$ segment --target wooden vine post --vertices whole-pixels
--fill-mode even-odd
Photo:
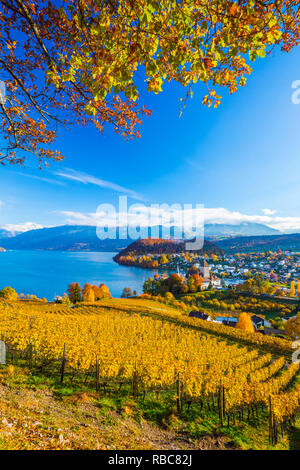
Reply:
[[[99,392],[100,388],[100,367],[98,357],[96,360],[96,391]]]
[[[31,369],[33,365],[33,349],[31,341],[31,338],[29,341],[28,353],[28,357],[29,367]]]
[[[182,410],[183,405],[182,388],[182,383],[180,377],[180,373],[178,373],[177,376],[176,384],[177,394],[176,402],[177,404],[177,411],[179,414]]]
[[[132,393],[134,398],[136,398],[138,395],[138,372],[135,364],[135,368],[133,373],[132,384]]]
[[[61,366],[61,374],[60,383],[63,383],[65,371],[66,361],[67,363],[66,356],[66,345],[64,344],[63,354]]]
[[[33,349],[31,339],[31,334],[29,337],[28,355],[29,368],[31,369],[33,364]],[[33,329],[32,328],[32,320],[30,317],[29,324],[29,330]]]
[[[274,413],[273,412],[273,417],[274,433],[274,443],[277,444],[278,442],[278,428],[276,420]]]
[[[273,444],[274,442],[274,417],[273,413],[272,400],[270,395],[269,397],[269,444]]]
[[[224,403],[224,387],[221,379],[219,389],[219,397],[218,401],[219,405],[219,422],[221,427],[223,427],[224,423],[225,410]]]

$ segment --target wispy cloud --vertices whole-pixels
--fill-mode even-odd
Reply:
[[[101,179],[91,175],[68,168],[64,168],[66,169],[53,172],[56,175],[66,179],[78,182],[85,184],[92,184],[101,187],[113,190],[114,191],[125,194],[137,200],[145,200],[144,196],[134,191],[127,188],[106,180]]]
[[[273,210],[266,208],[261,210],[263,211],[262,212],[266,215],[271,215],[269,216],[276,214],[277,212],[277,210]]]
[[[187,164],[200,171],[203,171],[203,165],[202,165],[195,161],[190,159],[187,159],[186,162]]]
[[[69,225],[83,225],[96,226],[100,223],[101,217],[99,214],[95,213],[89,213],[85,214],[80,212],[70,211],[54,211],[58,214],[64,217],[65,217],[65,223]]]
[[[14,224],[6,224],[1,226],[0,228],[1,228],[10,232],[13,234],[22,232],[26,232],[26,231],[39,229],[43,228],[43,226],[39,224],[32,222],[24,222],[26,223]]]
[[[88,213],[64,210],[55,211],[55,213],[63,217],[63,223],[70,225],[107,226],[123,226],[126,219],[128,226],[139,226],[170,225],[195,226],[196,223],[200,227],[203,223],[207,224],[209,223],[237,225],[243,223],[258,223],[263,224],[283,232],[292,233],[300,232],[300,217],[281,217],[273,215],[248,215],[235,211],[231,211],[225,208],[202,208],[186,209],[174,206],[173,210],[170,210],[166,207],[156,207],[146,206],[140,203],[128,208],[127,212],[119,213],[117,209],[109,213],[101,211]],[[17,224],[5,224],[0,227],[15,233],[44,228],[43,225],[33,222],[25,222]]]
[[[123,225],[119,221],[127,220],[128,225],[152,226],[160,224],[164,225],[171,217],[171,223],[185,224],[190,225],[208,223],[225,224],[237,225],[243,223],[257,223],[265,225],[283,232],[300,232],[300,217],[280,217],[273,214],[269,215],[250,215],[241,213],[237,211],[231,211],[225,208],[196,208],[192,209],[176,208],[170,211],[166,208],[160,208],[135,204],[134,210],[129,209],[127,213],[118,213],[117,207],[115,212],[109,213],[98,212],[94,213],[84,213],[72,211],[57,211],[60,215],[64,216],[66,224],[73,224],[99,226],[105,225],[114,226]]]
[[[47,178],[35,175],[24,173],[22,173],[18,172],[18,174],[26,177],[44,182],[55,185],[61,186],[65,186],[65,183],[56,179]]]

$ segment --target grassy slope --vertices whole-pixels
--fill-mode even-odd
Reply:
[[[184,432],[178,432],[171,426],[158,426],[156,422],[161,404],[152,401],[144,406],[146,411],[151,419],[145,419],[141,414],[138,403],[134,402],[127,394],[117,398],[103,393],[98,394],[91,390],[87,385],[83,391],[78,391],[76,384],[71,387],[67,380],[65,385],[61,386],[57,379],[44,376],[36,371],[29,371],[26,367],[10,366],[0,368],[0,450],[15,449],[32,449],[36,450],[63,449],[96,449],[100,450],[117,449],[164,449],[224,449],[228,447],[229,438],[221,436],[208,436],[191,438]]]
[[[96,449],[100,450],[141,449],[181,450],[220,449],[270,449],[268,442],[268,431],[265,418],[257,427],[257,421],[242,422],[234,426],[219,428],[217,413],[205,409],[201,411],[197,404],[192,405],[189,411],[185,405],[182,415],[178,416],[174,407],[170,406],[171,398],[169,394],[161,394],[158,401],[154,393],[144,401],[140,398],[135,401],[131,398],[129,390],[124,389],[120,395],[110,391],[95,393],[94,384],[83,387],[71,384],[67,377],[62,387],[59,382],[59,377],[52,373],[48,376],[35,370],[31,370],[20,364],[16,366],[0,367],[0,450],[13,449],[32,449],[37,450],[60,449]],[[271,448],[282,449],[299,448],[299,435],[294,431],[282,439],[278,445]]]

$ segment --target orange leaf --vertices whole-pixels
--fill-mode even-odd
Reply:
[[[230,9],[230,14],[234,16],[237,10],[237,4],[235,3],[233,3]]]

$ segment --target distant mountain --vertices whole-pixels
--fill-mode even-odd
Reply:
[[[246,222],[243,222],[237,225],[229,224],[204,224],[204,234],[205,238],[216,239],[240,236],[272,235],[279,234],[282,232],[262,224]],[[195,235],[192,233],[185,233],[181,236],[182,232],[181,228],[174,226],[170,227],[170,234],[172,239],[186,239],[191,238]],[[152,235],[149,230],[148,237],[152,236],[154,238],[167,238],[166,234],[168,233],[167,229],[162,230],[162,226],[152,227]]]
[[[253,252],[276,251],[279,249],[283,251],[300,251],[300,234],[286,234],[267,236],[240,237],[230,238],[223,240],[217,241],[216,243],[220,248],[224,249],[226,253],[249,252]]]
[[[244,222],[238,225],[224,224],[206,224],[204,229],[205,237],[207,237],[215,239],[242,236],[251,236],[274,235],[282,233],[277,230],[262,224]]]
[[[16,234],[12,232],[5,229],[1,229],[0,227],[0,239],[5,238],[9,238],[15,236]]]
[[[118,252],[128,246],[133,240],[129,237],[122,239],[119,238],[119,228],[116,232],[116,239],[110,239],[100,240],[97,236],[96,231],[96,227],[75,225],[56,226],[55,227],[31,230],[14,236],[6,230],[0,229],[0,246],[7,249],[22,250],[42,250],[65,251],[105,251]],[[207,224],[205,227],[205,237],[212,241],[218,240],[218,246],[224,248],[232,249],[233,246],[243,247],[251,249],[258,244],[262,246],[265,237],[275,237],[274,240],[279,240],[289,246],[297,235],[282,234],[273,229],[259,224],[241,224],[236,226],[224,224]],[[167,236],[167,232],[160,227],[155,227],[156,230],[152,230],[145,233],[141,232],[141,238],[146,238],[152,235],[154,238],[168,240]],[[261,237],[252,237],[246,236],[247,231],[255,232],[256,230],[263,231],[271,231],[271,234],[265,234]],[[177,232],[175,227],[170,228],[171,238],[180,238],[175,236]],[[238,237],[232,238],[234,232],[244,232],[242,237]]]
[[[119,239],[119,229],[116,230],[116,239],[110,239],[100,240],[97,236],[96,227],[90,226],[76,226],[66,225],[55,227],[31,230],[10,238],[0,238],[0,245],[6,249],[23,250],[42,250],[65,251],[112,251],[119,252],[133,242],[131,238],[123,239]],[[166,247],[172,247],[172,242],[168,246],[168,240],[162,240],[166,242]],[[174,247],[179,242],[173,241]],[[182,248],[185,242],[181,241]],[[161,231],[160,226],[160,235],[164,235]],[[174,233],[172,227],[171,234]],[[149,229],[149,234],[151,234]]]
[[[185,245],[184,241],[178,240],[172,240],[152,239],[146,238],[148,239],[140,239],[135,241],[129,245],[114,257],[114,261],[118,262],[120,258],[125,256],[132,255],[155,254],[168,254],[181,253],[186,251]],[[205,241],[204,244],[203,249],[199,250],[199,253],[203,253],[221,255],[225,252],[222,249],[209,241]]]
[[[88,226],[73,226],[68,225],[32,230],[23,233],[11,238],[0,238],[0,245],[6,249],[23,250],[42,250],[65,251],[118,251],[126,247],[132,240],[109,239],[101,240],[97,237],[96,231],[96,227]]]

